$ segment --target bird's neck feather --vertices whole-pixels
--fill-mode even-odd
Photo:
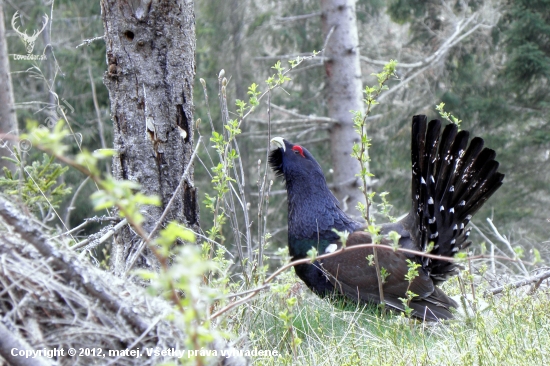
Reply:
[[[307,256],[307,252],[312,246],[317,248],[318,252],[322,254],[328,245],[338,240],[338,236],[332,231],[333,227],[338,230],[351,232],[357,229],[360,225],[345,214],[338,206],[338,201],[329,189],[323,176],[319,177],[313,176],[309,176],[300,178],[296,177],[287,181],[288,203],[288,222],[290,254],[296,258]]]

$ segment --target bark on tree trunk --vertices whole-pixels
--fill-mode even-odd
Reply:
[[[14,135],[18,135],[18,130],[14,103],[14,99],[9,66],[9,57],[5,33],[3,6],[3,0],[0,0],[0,80],[2,81],[0,84],[0,133],[9,133]],[[16,170],[14,164],[1,157],[12,157],[11,150],[13,142],[7,140],[5,141],[0,141],[0,174],[4,166],[12,171]],[[3,144],[7,141],[6,145]]]
[[[359,137],[355,131],[350,110],[364,111],[364,105],[362,99],[362,88],[355,6],[355,0],[321,0],[323,34],[326,40],[326,46],[324,54],[326,58],[325,66],[328,88],[328,109],[330,118],[340,121],[330,129],[332,168],[333,167],[334,192],[336,196],[343,204],[343,209],[347,208],[347,213],[356,216],[361,216],[355,207],[358,202],[365,202],[364,196],[358,188],[359,181],[355,175],[361,170],[358,161],[350,156],[354,142],[359,142]]]
[[[186,167],[189,163],[193,148],[193,108],[192,91],[195,73],[195,37],[193,0],[170,0],[159,2],[135,0],[126,1],[114,0],[101,0],[102,14],[105,30],[108,69],[104,77],[104,82],[109,91],[114,132],[114,147],[119,153],[113,160],[113,173],[117,179],[126,179],[141,183],[144,194],[160,196],[162,207],[144,207],[144,228],[150,232],[172,196]],[[166,221],[178,221],[193,229],[198,229],[199,219],[196,189],[193,182],[193,170],[191,169],[179,194],[171,208]],[[113,262],[116,274],[123,271],[123,266],[139,242],[139,238],[127,229],[118,234],[113,254]],[[146,251],[138,266],[156,267],[154,257]]]

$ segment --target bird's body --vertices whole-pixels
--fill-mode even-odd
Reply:
[[[501,186],[504,175],[497,172],[498,164],[494,159],[495,151],[483,147],[483,139],[474,138],[467,149],[468,131],[458,131],[457,125],[449,124],[440,136],[441,122],[434,120],[427,125],[425,116],[414,116],[413,120],[411,152],[412,160],[412,207],[410,213],[401,221],[381,226],[381,235],[395,230],[400,236],[399,247],[449,257],[470,244],[467,240],[470,231],[465,228],[472,216],[491,195]],[[293,260],[307,257],[307,252],[314,247],[320,255],[341,246],[338,235],[334,230],[350,233],[345,246],[373,243],[371,237],[362,224],[350,218],[340,209],[338,201],[328,187],[320,166],[306,149],[279,138],[272,139],[281,146],[270,153],[270,166],[285,180],[288,197],[288,238],[289,252]],[[458,266],[454,263],[396,251],[379,249],[377,253],[379,267],[390,273],[383,284],[384,302],[393,309],[406,310],[400,298],[406,298],[407,291],[411,291],[416,295],[408,305],[413,311],[414,316],[429,320],[453,318],[450,309],[458,305],[436,286],[458,272]],[[362,302],[379,303],[380,298],[376,268],[366,260],[373,252],[373,248],[357,248],[311,263],[295,266],[296,273],[312,291],[321,296],[337,293]],[[418,275],[410,284],[405,279],[409,266],[408,260],[419,264]]]

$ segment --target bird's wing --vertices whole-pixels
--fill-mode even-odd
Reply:
[[[406,298],[406,292],[411,291],[416,295],[408,305],[413,311],[412,315],[427,320],[449,319],[454,317],[448,308],[459,306],[441,290],[435,286],[431,278],[422,268],[418,268],[418,276],[409,284],[405,277],[409,270],[406,256],[400,252],[396,252],[389,248],[389,241],[383,240],[376,252],[380,268],[385,270],[388,274],[383,285],[384,303],[393,308],[404,311],[405,307],[400,298]],[[356,231],[349,236],[346,245],[348,249],[337,255],[321,260],[321,266],[327,278],[341,294],[360,302],[380,303],[380,296],[375,266],[369,264],[369,256],[373,255],[373,248],[362,248],[352,249],[353,246],[372,243],[370,235],[363,231]],[[339,249],[342,244],[338,244]]]
[[[375,266],[369,264],[369,258],[373,253],[373,248],[346,249],[340,254],[322,260],[322,266],[326,273],[328,278],[339,291],[351,297],[360,298],[365,301],[379,302],[380,300],[377,274]],[[422,268],[418,268],[419,275],[409,284],[405,277],[409,269],[406,256],[400,252],[396,252],[388,247],[389,242],[384,240],[380,249],[376,249],[380,269],[388,274],[383,285],[384,296],[386,301],[391,300],[391,304],[398,308],[403,309],[399,298],[405,298],[407,290],[414,292],[420,298],[428,298],[434,291],[433,281]],[[367,244],[372,243],[370,235],[363,231],[356,231],[349,236],[346,242],[346,247],[349,248],[361,244]]]

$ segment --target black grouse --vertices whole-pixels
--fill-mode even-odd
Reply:
[[[399,222],[381,225],[381,235],[395,230],[400,236],[399,247],[451,257],[471,244],[468,240],[470,229],[465,228],[473,216],[493,193],[501,186],[504,175],[497,171],[499,164],[494,160],[496,151],[483,147],[484,140],[475,136],[468,146],[469,133],[463,130],[459,132],[456,124],[448,124],[441,135],[441,122],[433,119],[428,125],[426,115],[413,116],[411,148],[412,168],[412,208],[408,215]],[[364,225],[350,218],[340,209],[338,201],[328,187],[320,165],[304,147],[277,137],[272,140],[278,147],[270,152],[269,161],[271,168],[285,180],[288,199],[288,241],[290,256],[295,260],[307,257],[307,252],[314,246],[320,255],[340,248],[339,237],[332,229],[350,233],[345,246],[372,243],[371,238]],[[401,311],[406,310],[400,298],[405,298],[408,289],[416,295],[408,306],[413,310],[411,315],[426,320],[449,319],[453,317],[450,309],[458,305],[437,286],[458,273],[460,266],[455,263],[389,250],[377,250],[379,266],[390,273],[383,284],[384,301],[387,306]],[[296,273],[312,291],[322,297],[334,293],[344,295],[356,301],[372,303],[380,303],[378,283],[375,266],[368,264],[367,257],[373,253],[372,247],[346,251],[313,263],[295,266]],[[409,267],[406,259],[419,263],[418,275],[410,285],[405,279]],[[382,245],[390,242],[383,239]]]

